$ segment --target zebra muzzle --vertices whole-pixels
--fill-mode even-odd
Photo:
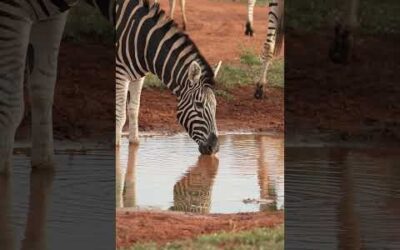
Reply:
[[[211,133],[208,137],[206,142],[199,145],[199,150],[201,154],[203,154],[210,155],[218,152],[219,148],[218,138],[215,133]]]

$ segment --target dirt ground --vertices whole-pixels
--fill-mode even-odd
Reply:
[[[137,212],[119,211],[117,214],[117,231],[116,242],[117,248],[130,246],[135,243],[142,242],[155,242],[159,244],[164,244],[173,240],[177,240],[190,239],[203,234],[209,234],[220,231],[233,232],[250,229],[257,227],[274,227],[283,223],[283,213],[268,213],[264,212],[256,213],[251,213],[208,215],[200,215],[184,213],[158,212]]]

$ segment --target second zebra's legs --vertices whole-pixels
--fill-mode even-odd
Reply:
[[[284,1],[274,0],[276,1],[270,1],[269,5],[268,20],[268,29],[265,41],[263,46],[262,59],[263,63],[262,68],[263,71],[261,77],[256,85],[256,89],[254,95],[255,99],[259,99],[263,98],[265,89],[267,85],[267,77],[268,71],[274,55],[278,53],[283,43],[283,15]]]
[[[185,10],[185,4],[186,0],[180,0],[180,4],[182,13],[183,21],[183,30],[186,30],[187,20]]]
[[[255,7],[256,0],[248,0],[248,7],[247,12],[248,16],[247,17],[247,21],[245,27],[245,35],[248,36],[253,36],[254,32],[253,19],[254,5]]]
[[[170,14],[170,18],[173,19],[175,8],[176,4],[176,0],[169,0]]]
[[[357,22],[358,0],[349,0],[345,2],[341,1],[340,0],[338,5],[343,6],[342,14],[335,26],[334,31],[334,38],[329,51],[329,56],[333,63],[344,64],[348,63],[351,59],[354,42],[354,32],[357,26]]]
[[[30,38],[33,60],[33,67],[28,81],[31,101],[32,119],[32,150],[31,159],[32,167],[39,168],[54,168],[54,155],[52,113],[54,89],[57,75],[57,61],[59,48],[66,19],[68,13],[63,13],[51,19],[37,22],[33,24]]]
[[[138,128],[139,124],[138,121],[140,102],[141,97],[141,93],[145,77],[140,78],[140,79],[133,81],[129,83],[129,95],[130,99],[128,105],[129,127],[129,142],[134,144],[138,144],[139,142],[139,132]]]
[[[254,96],[256,99],[260,99],[264,97],[264,88],[266,88],[267,84],[267,75],[269,67],[271,63],[272,57],[272,53],[268,52],[268,55],[271,54],[271,56],[267,56],[264,60],[262,68],[262,74],[260,79],[259,82],[257,82],[255,91]],[[268,51],[270,51],[270,49],[271,48],[267,47]]]

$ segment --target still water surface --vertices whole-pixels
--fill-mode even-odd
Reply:
[[[290,147],[286,149],[285,168],[285,190],[285,246],[289,249],[400,249],[400,149],[368,148],[334,148]]]
[[[66,149],[58,150],[56,155],[57,171],[53,174],[46,172],[35,172],[31,173],[29,151],[24,148],[19,148],[20,153],[13,158],[12,176],[5,178],[0,176],[0,249],[9,250],[20,249],[35,250],[58,249],[102,249],[106,250],[115,248],[114,230],[115,226],[115,183],[114,175],[115,158],[113,149],[77,150],[70,150]]]
[[[188,136],[179,134],[172,136],[148,136],[142,137],[139,147],[130,145],[125,137],[117,154],[117,171],[116,175],[117,187],[117,207],[153,208],[165,210],[190,211],[200,213],[228,213],[283,209],[284,199],[284,180],[283,176],[284,144],[282,136],[276,136],[256,134],[229,134],[220,136],[220,150],[216,157],[206,156],[200,156],[196,145]]]

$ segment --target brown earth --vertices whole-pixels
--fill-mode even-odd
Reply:
[[[222,214],[200,215],[185,213],[157,212],[136,212],[118,211],[116,220],[117,228],[116,242],[117,248],[122,247],[128,247],[135,243],[142,242],[155,242],[159,244],[163,244],[175,240],[191,239],[203,234],[209,234],[220,231],[230,232],[234,232],[251,229],[257,227],[274,227],[283,223],[283,213],[262,212],[256,213]]]

